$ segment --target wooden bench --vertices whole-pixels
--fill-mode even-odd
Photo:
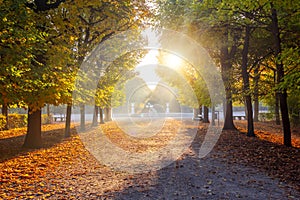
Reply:
[[[203,119],[202,115],[197,115],[197,117],[193,117],[193,120],[196,121],[203,121]]]
[[[63,122],[67,119],[66,118],[65,116],[53,116],[53,119],[56,123],[58,121]]]
[[[233,116],[233,119],[236,120],[242,120],[242,119],[246,120],[246,116],[239,115],[237,116]]]

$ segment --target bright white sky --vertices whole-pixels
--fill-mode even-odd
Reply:
[[[158,54],[158,50],[150,50],[136,68],[136,71],[140,72],[139,77],[141,78],[147,83],[148,87],[153,91],[160,80],[160,78],[156,75],[155,70],[159,63],[157,58]],[[164,60],[162,64],[174,69],[174,70],[179,69],[183,62],[181,58],[174,54],[170,53],[168,53],[168,54],[164,56]]]
[[[136,68],[136,71],[140,73],[139,76],[141,78],[147,83],[148,87],[153,91],[160,80],[160,78],[156,75],[155,70],[156,66],[157,68],[158,61],[156,56],[158,55],[158,51],[154,50],[150,50],[149,52],[138,65]]]

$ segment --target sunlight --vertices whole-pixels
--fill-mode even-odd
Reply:
[[[138,73],[139,71],[139,77],[143,79],[151,91],[154,91],[160,79],[156,74],[155,71],[156,66],[157,68],[158,60],[157,58],[158,52],[157,50],[150,50],[145,56],[139,64],[137,65],[136,70]]]
[[[156,89],[157,83],[147,83],[147,87],[152,91],[154,91]]]
[[[167,54],[168,55],[164,56],[163,60],[163,63],[169,67],[174,69],[176,70],[180,68],[183,63],[182,59],[178,56],[174,54],[169,54],[171,53]]]
[[[138,66],[149,65],[154,65],[158,64],[157,55],[158,55],[158,51],[156,50],[150,50],[145,56],[142,60],[138,65]]]

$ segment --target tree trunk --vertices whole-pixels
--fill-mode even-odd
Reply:
[[[259,64],[256,68],[255,66],[254,73],[254,100],[253,98],[254,102],[254,122],[258,122],[259,120],[259,84],[258,86],[260,77],[259,74]]]
[[[281,48],[281,41],[279,28],[278,23],[277,10],[275,9],[273,4],[271,3],[272,24],[272,33],[274,38],[275,46],[276,65],[277,77],[277,84],[281,83],[284,79],[284,68],[283,64],[280,60],[280,56],[282,51]],[[281,90],[283,91],[278,91],[280,106],[281,115],[283,127],[284,137],[284,145],[287,146],[292,146],[291,141],[291,136],[290,123],[288,111],[287,98],[287,94],[286,89]]]
[[[246,120],[248,117],[248,113],[246,100],[244,97],[244,106],[245,116]]]
[[[279,101],[279,95],[277,91],[275,94],[275,117],[276,125],[280,125],[281,124],[280,115],[280,108],[279,103],[280,99]]]
[[[98,106],[95,105],[94,108],[93,119],[92,126],[97,126],[98,124]]]
[[[39,148],[42,146],[41,129],[41,109],[40,109],[33,111],[32,110],[30,107],[28,110],[28,115],[27,132],[23,146],[23,147],[28,148]]]
[[[291,136],[290,123],[288,111],[287,97],[287,93],[285,89],[284,91],[282,91],[279,97],[280,97],[280,102],[281,114],[283,127],[284,135],[284,145],[287,146],[291,147],[292,146],[291,139],[292,141]]]
[[[108,107],[107,109],[106,107],[107,111],[108,117],[107,115],[108,121],[112,121],[112,108]]]
[[[202,105],[199,105],[199,116],[200,114],[203,118],[203,112]]]
[[[215,111],[215,107],[213,104],[211,107],[212,113],[211,111],[212,115],[212,118],[211,122],[212,126],[215,126],[215,118],[216,120]]]
[[[8,114],[8,105],[5,103],[3,103],[2,106],[2,115],[6,117],[5,118],[6,121],[3,129],[6,130],[8,130],[8,125],[9,121]]]
[[[103,108],[104,116],[104,121],[107,122],[108,120],[108,116],[107,109],[105,108]]]
[[[80,131],[85,131],[85,105],[84,104],[80,104]]]
[[[231,83],[231,74],[232,76],[231,69],[231,57],[235,54],[236,48],[234,45],[231,49],[231,50],[230,54],[228,48],[229,47],[228,40],[228,31],[224,31],[224,44],[221,48],[221,69],[222,77],[225,88],[225,94],[226,98],[225,105],[225,119],[224,123],[223,130],[237,130],[233,122],[233,118],[232,99],[232,95],[231,90],[232,92]]]
[[[101,108],[99,108],[100,114],[100,124],[104,124],[105,123],[104,120],[103,113],[103,109]]]
[[[107,107],[104,109],[105,113],[105,119],[103,119],[107,122],[112,120],[111,115],[111,108]]]
[[[203,115],[203,122],[205,123],[209,123],[209,119],[208,114],[209,116],[209,110],[207,106],[204,106],[203,112],[204,110]]]
[[[224,125],[223,130],[237,130],[233,122],[233,111],[232,104],[231,95],[227,94],[226,97],[226,109]]]
[[[258,96],[254,96],[254,116],[253,120],[254,122],[258,122],[259,120],[259,103]]]
[[[247,127],[248,131],[247,132],[247,136],[252,137],[256,136],[255,135],[254,131],[253,116],[252,106],[251,97],[252,96],[248,95],[245,97],[246,101],[248,115],[247,120]]]
[[[254,131],[253,116],[252,103],[250,91],[250,86],[249,75],[247,67],[248,65],[248,55],[250,39],[250,32],[251,30],[249,25],[247,25],[246,28],[244,43],[242,53],[242,67],[243,87],[243,91],[245,95],[246,108],[247,114],[247,136],[253,137],[254,135],[255,137]]]
[[[72,108],[72,104],[67,104],[66,115],[65,130],[65,138],[67,138],[71,136],[70,128],[71,124],[71,116]]]
[[[50,106],[48,103],[46,106],[47,116],[47,118],[46,123],[49,124],[51,123],[50,108]]]
[[[274,95],[275,100],[274,109],[275,119],[276,125],[280,125],[281,124],[280,121],[280,113],[279,100],[279,96],[277,90]],[[274,71],[274,85],[276,88],[277,80],[277,74],[275,69]]]

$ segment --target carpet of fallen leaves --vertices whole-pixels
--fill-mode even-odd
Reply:
[[[274,121],[268,121],[266,122],[256,122],[254,123],[255,133],[258,138],[278,144],[283,144],[283,136],[282,125],[276,125]],[[292,136],[292,146],[295,147],[300,148],[300,127],[293,127],[291,128]],[[246,132],[247,126],[247,122],[244,120],[236,120],[235,123],[236,124],[238,129],[242,132]]]
[[[176,130],[177,130],[183,125],[179,121],[175,121],[167,120],[164,125],[162,129],[153,137],[141,138],[136,138],[127,134],[126,134],[122,131],[120,129],[115,123],[110,123],[102,125],[101,129],[105,132],[106,135],[110,140],[113,143],[125,150],[125,151],[136,152],[154,151],[164,147],[168,142],[174,138],[176,134]]]
[[[94,193],[87,187],[80,187],[76,185],[66,185],[64,180],[83,181],[80,176],[87,174],[96,176],[100,181],[97,192],[94,196],[98,196],[102,199],[112,197],[114,191],[121,191],[126,187],[133,187],[142,179],[144,184],[143,189],[144,190],[151,186],[151,179],[152,173],[145,175],[129,175],[124,172],[116,172],[98,163],[84,147],[77,134],[74,125],[72,128],[72,137],[65,139],[63,132],[63,124],[59,124],[43,125],[43,148],[37,149],[24,149],[21,147],[24,140],[25,128],[4,131],[0,131],[0,197],[4,199],[42,199],[49,198],[70,199],[79,197],[72,194],[76,190],[87,190],[82,193]],[[221,159],[228,163],[239,163],[256,168],[267,173],[271,176],[291,185],[300,192],[300,169],[299,165],[300,155],[300,141],[298,136],[293,137],[293,143],[294,147],[290,148],[282,145],[282,134],[279,128],[270,124],[260,123],[255,124],[257,138],[250,138],[242,133],[246,122],[240,121],[236,123],[241,132],[233,131],[224,131],[213,151],[212,156]],[[109,138],[114,142],[119,142],[123,148],[133,147],[134,139],[120,133],[113,122],[102,125],[103,130],[106,130]],[[159,148],[164,145],[157,140],[149,140],[145,139],[134,151],[147,150],[151,148]],[[202,125],[198,132],[198,137],[203,139],[207,125]],[[166,136],[162,132],[162,136],[166,142],[173,137],[172,135]],[[176,122],[170,123],[166,126],[170,128],[176,126]],[[91,181],[83,184],[89,185],[93,185],[93,181]],[[298,130],[292,132],[296,134]]]
[[[215,150],[224,152],[219,155],[229,162],[246,164],[246,165],[255,167],[264,171],[269,175],[275,178],[278,178],[283,181],[294,185],[297,190],[300,191],[300,135],[299,137],[300,128],[294,127],[292,130],[292,143],[293,147],[285,147],[283,144],[283,133],[281,125],[275,125],[274,122],[255,122],[255,131],[256,137],[246,137],[246,128],[247,122],[244,120],[236,120],[235,124],[239,131],[224,131],[215,147]]]

